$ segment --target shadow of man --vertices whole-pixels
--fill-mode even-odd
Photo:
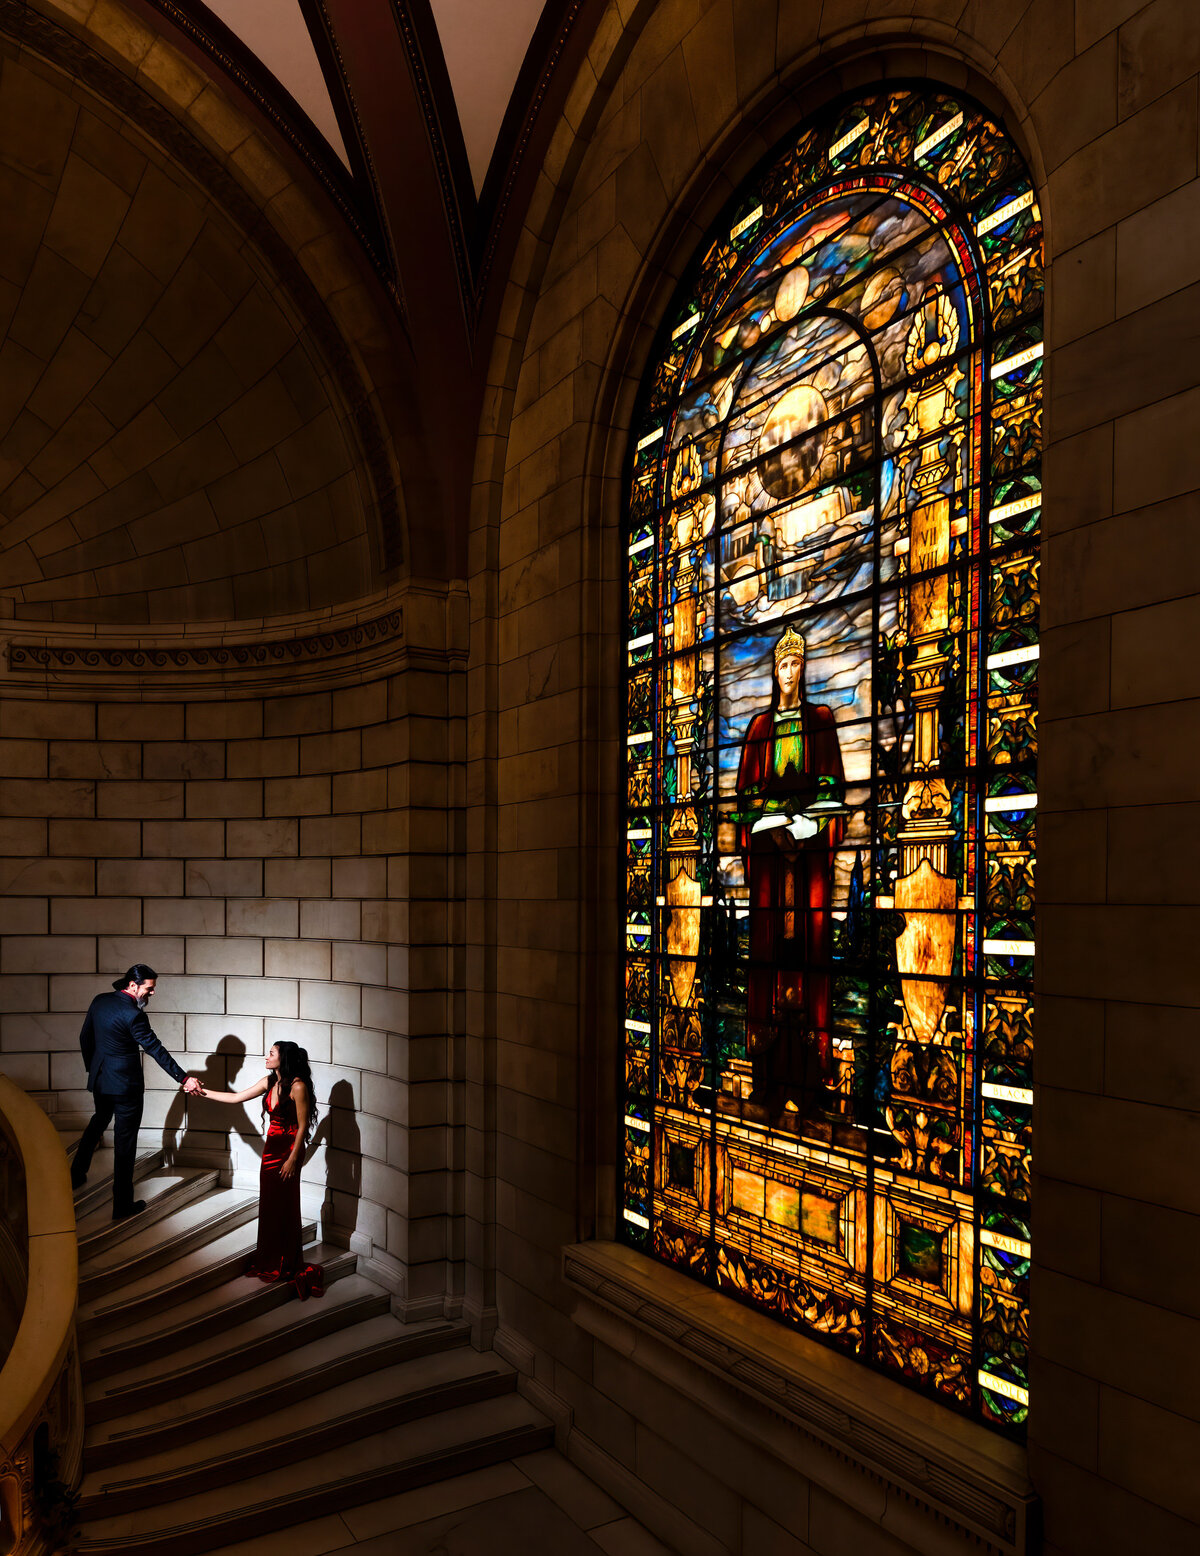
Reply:
[[[224,1167],[232,1165],[228,1137],[234,1130],[260,1158],[264,1149],[263,1135],[247,1115],[244,1107],[230,1108],[224,1104],[207,1102],[201,1097],[188,1098],[180,1091],[172,1099],[164,1125],[162,1141],[165,1165],[169,1167],[184,1159],[189,1136],[226,1136]],[[215,1051],[206,1058],[203,1070],[189,1070],[207,1090],[236,1091],[238,1077],[246,1059],[246,1049],[242,1040],[228,1033],[220,1039]],[[207,1165],[211,1165],[212,1146],[203,1147]]]
[[[321,1212],[322,1235],[327,1237],[329,1228],[336,1227],[340,1237],[348,1239],[356,1229],[362,1177],[361,1138],[353,1089],[349,1080],[339,1080],[332,1087],[327,1107],[315,1133],[305,1158],[306,1164],[321,1144],[325,1145],[326,1185]]]

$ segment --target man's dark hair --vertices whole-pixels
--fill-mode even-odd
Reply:
[[[130,983],[140,984],[152,979],[157,979],[157,974],[154,969],[144,964],[133,964],[122,977],[112,982],[113,990],[122,991],[128,987]]]

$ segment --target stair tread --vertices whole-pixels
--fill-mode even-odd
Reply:
[[[248,1255],[256,1246],[257,1230],[253,1222],[222,1233],[210,1243],[187,1251],[160,1268],[150,1270],[117,1290],[82,1304],[78,1321],[84,1326],[91,1319],[114,1309],[130,1305],[193,1277],[198,1278],[213,1266],[244,1252]],[[135,1320],[139,1332],[146,1327],[146,1319]],[[163,1311],[173,1311],[173,1305],[167,1305]],[[184,1296],[184,1302],[197,1300]],[[164,1294],[164,1304],[171,1300]],[[106,1346],[112,1336],[105,1336]],[[224,1284],[214,1290],[225,1290]]]
[[[85,1387],[85,1399],[90,1403],[134,1386],[158,1382],[169,1388],[172,1378],[192,1367],[206,1363],[233,1350],[275,1340],[296,1321],[298,1312],[303,1315],[305,1311],[292,1303],[252,1317],[232,1327],[216,1343],[209,1337],[165,1354],[154,1354],[141,1363],[128,1367],[116,1378],[108,1378]],[[331,1286],[321,1301],[323,1310],[379,1294],[383,1288],[356,1272]]]
[[[155,1200],[160,1200],[173,1190],[194,1182],[205,1175],[211,1169],[177,1167],[153,1173],[138,1182],[137,1197],[146,1200],[148,1208]],[[114,1226],[109,1208],[106,1203],[88,1211],[77,1224],[77,1234],[82,1244],[88,1238],[109,1230]]]
[[[162,1219],[149,1223],[121,1243],[99,1250],[93,1257],[81,1262],[80,1275],[82,1280],[134,1262],[141,1256],[161,1253],[164,1244],[183,1236],[223,1214],[256,1203],[256,1196],[244,1190],[216,1188],[201,1198],[178,1208]],[[130,1271],[130,1285],[139,1278],[136,1271]]]
[[[198,1461],[232,1458],[258,1449],[259,1445],[281,1438],[290,1439],[346,1416],[353,1416],[421,1392],[480,1376],[511,1378],[514,1370],[499,1357],[462,1348],[401,1360],[258,1416],[249,1415],[235,1424],[205,1436],[201,1441],[164,1447],[160,1451],[140,1456],[135,1465],[123,1464],[86,1474],[80,1494],[86,1497],[101,1494],[105,1488],[189,1469]],[[276,1359],[285,1365],[270,1369],[269,1381],[285,1379],[300,1369],[295,1353],[287,1353]],[[157,1424],[166,1436],[171,1420],[179,1415],[178,1401],[167,1401],[157,1410]],[[244,1374],[234,1381],[244,1385],[238,1392],[250,1393],[248,1376]]]
[[[86,1185],[75,1191],[77,1195],[89,1192],[112,1178],[115,1155],[113,1148],[109,1146],[100,1146],[94,1151],[89,1167]],[[160,1154],[162,1146],[145,1146],[138,1149],[135,1156],[135,1166]],[[74,1144],[74,1138],[64,1141],[64,1147]]]
[[[269,1466],[263,1474],[131,1512],[90,1520],[80,1549],[85,1552],[91,1544],[126,1539],[169,1538],[172,1530],[200,1522],[207,1523],[261,1507],[265,1518],[272,1507],[284,1506],[299,1496],[347,1478],[391,1468],[431,1455],[440,1455],[503,1432],[549,1427],[545,1417],[516,1392],[458,1407],[394,1427],[288,1465]]]
[[[298,1373],[325,1368],[366,1351],[377,1351],[390,1342],[410,1339],[405,1323],[387,1312],[287,1349],[272,1351],[265,1347],[266,1355],[229,1376],[185,1393],[168,1393],[161,1401],[88,1429],[85,1439],[86,1448],[152,1431],[166,1432],[175,1422],[246,1399],[288,1381]]]
[[[189,1299],[164,1308],[152,1319],[136,1318],[122,1328],[115,1328],[95,1337],[83,1346],[85,1366],[88,1361],[109,1355],[114,1351],[159,1344],[173,1348],[180,1343],[179,1333],[201,1320],[207,1320],[227,1309],[233,1310],[230,1320],[237,1322],[236,1312],[239,1303],[268,1289],[283,1289],[259,1281],[255,1278],[238,1275]],[[305,1247],[306,1259],[327,1269],[336,1262],[344,1272],[347,1259],[353,1264],[355,1256],[341,1248],[316,1244]]]

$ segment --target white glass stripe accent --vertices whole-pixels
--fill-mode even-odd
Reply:
[[[628,555],[632,556],[653,546],[654,540],[654,536],[645,536],[640,540],[635,542],[628,547]]]
[[[1028,1258],[1031,1254],[1031,1247],[1028,1242],[1003,1234],[997,1233],[985,1228],[980,1231],[980,1241],[987,1246],[991,1246],[1019,1257]]]
[[[1030,362],[1041,358],[1044,353],[1044,343],[1037,343],[993,365],[989,377],[993,380],[998,379]]]
[[[995,524],[1002,522],[1009,518],[1031,510],[1040,506],[1042,499],[1040,492],[1035,494],[1031,494],[996,508],[990,513],[989,522]]]
[[[627,1114],[624,1117],[624,1122],[626,1126],[643,1132],[650,1133],[650,1123]]]
[[[1023,210],[1034,205],[1034,192],[1030,190],[1001,207],[979,223],[976,230],[980,237],[1004,223]]]
[[[639,452],[653,444],[663,436],[664,429],[661,427],[644,437],[637,443],[636,447]]]
[[[675,341],[695,327],[700,322],[700,317],[699,313],[694,313],[682,323],[672,332],[671,339]]]
[[[984,802],[984,810],[989,813],[1025,810],[1036,808],[1038,801],[1037,793],[1006,796],[991,796],[986,798]]]
[[[627,648],[631,651],[648,645],[653,642],[653,633],[648,633],[627,642]]]
[[[981,1386],[993,1392],[1028,1406],[1029,1400],[1028,1390],[1005,1379],[1000,1378],[981,1369],[978,1373],[978,1380]]]
[[[731,241],[735,240],[762,218],[763,212],[763,207],[761,204],[744,218],[731,229],[730,236]]]
[[[833,160],[845,149],[866,133],[869,126],[869,120],[865,118],[830,146],[828,154],[829,159]]]
[[[652,836],[652,831],[648,828],[640,828],[638,829],[627,829],[627,840],[636,841],[642,841],[649,840]]]
[[[927,155],[958,129],[962,125],[964,116],[961,109],[956,115],[940,128],[932,133],[915,148],[914,156],[917,161]]]
[[[646,1034],[651,1033],[651,1028],[649,1023],[639,1021],[632,1018],[627,1018],[624,1023],[625,1028],[628,1030]]]
[[[623,1209],[623,1215],[624,1219],[644,1229],[649,1229],[650,1223],[648,1219],[639,1213],[628,1209]]]
[[[632,747],[642,745],[649,743],[653,740],[653,732],[648,731],[632,734],[627,737],[627,744]]]
[[[1040,657],[1040,647],[1035,644],[988,655],[987,668],[991,670],[1036,660]]]
[[[1033,1095],[1031,1089],[1010,1086],[989,1082],[984,1082],[981,1087],[982,1096],[995,1100],[1006,1101],[1031,1106],[1033,1101]]]
[[[1001,939],[985,939],[982,943],[982,949],[985,954],[1004,956],[1028,956],[1032,957],[1035,953],[1035,942],[1031,940]]]
[[[644,925],[631,922],[627,922],[626,927],[627,932],[635,936],[643,937],[647,937],[651,934],[650,925]]]

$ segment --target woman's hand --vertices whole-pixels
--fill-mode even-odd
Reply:
[[[294,1154],[290,1154],[281,1166],[280,1173],[281,1180],[287,1181],[298,1170],[298,1157]]]

